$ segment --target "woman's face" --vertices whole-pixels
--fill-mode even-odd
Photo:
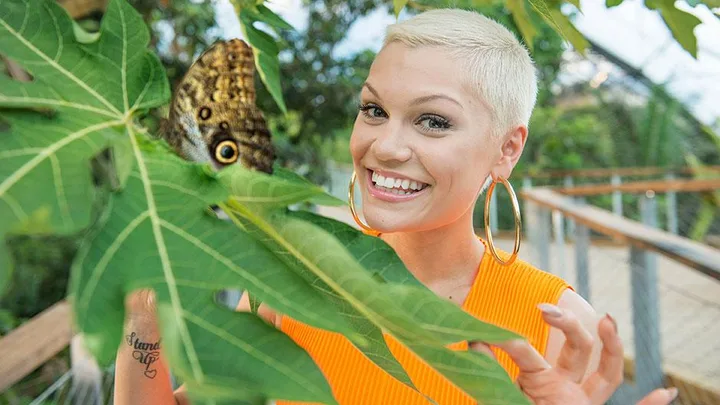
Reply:
[[[361,107],[353,128],[350,147],[358,180],[358,188],[362,190],[363,213],[369,226],[385,233],[420,231],[439,228],[456,221],[471,209],[486,178],[491,172],[505,176],[509,173],[495,173],[498,168],[503,172],[503,143],[491,137],[491,114],[488,108],[467,86],[466,73],[459,63],[439,48],[431,47],[410,48],[400,43],[390,43],[377,55],[361,93]]]

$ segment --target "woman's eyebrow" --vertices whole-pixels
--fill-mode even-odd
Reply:
[[[463,108],[462,104],[455,99],[447,95],[441,94],[430,94],[432,95],[423,96],[416,98],[411,101],[411,105],[416,105],[421,104],[432,101],[438,99],[444,99],[452,102],[458,105],[462,110]],[[381,99],[378,93],[370,83],[366,82],[363,85],[363,87],[367,88],[376,98]]]
[[[447,95],[441,94],[433,94],[431,95],[423,96],[416,98],[412,100],[411,105],[416,105],[424,103],[438,99],[444,99],[452,102],[458,105],[462,110],[463,108],[462,104],[455,99]],[[376,89],[369,83],[365,82],[363,85],[363,87],[367,88],[376,98],[381,99]]]
[[[444,99],[452,102],[458,105],[462,110],[463,108],[460,102],[449,96],[442,94],[433,94],[431,95],[423,96],[416,98],[412,100],[411,105],[415,105],[424,103],[438,99]]]
[[[381,99],[381,98],[376,90],[367,82],[366,81],[363,85],[363,87],[367,88],[373,95],[379,99]]]

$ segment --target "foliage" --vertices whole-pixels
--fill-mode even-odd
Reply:
[[[158,58],[146,50],[150,36],[139,14],[123,0],[111,0],[97,36],[77,35],[67,14],[53,0],[29,0],[0,4],[0,52],[18,62],[34,77],[32,82],[22,83],[0,76],[0,115],[8,127],[0,137],[0,235],[3,241],[3,270],[10,264],[7,239],[36,235],[84,235],[73,265],[69,292],[77,327],[91,351],[103,365],[111,361],[121,340],[125,294],[142,287],[155,289],[159,322],[170,364],[197,401],[277,398],[335,404],[325,378],[310,357],[282,333],[250,313],[234,313],[215,304],[213,297],[220,288],[244,289],[275,309],[302,322],[346,335],[360,350],[395,377],[413,386],[383,340],[383,332],[397,339],[471,396],[487,404],[528,403],[496,362],[481,354],[448,350],[444,345],[461,340],[500,341],[517,336],[478,320],[429,291],[413,278],[393,251],[379,239],[363,235],[349,226],[305,212],[290,212],[286,206],[305,201],[327,204],[338,203],[310,182],[279,168],[273,177],[236,166],[217,173],[174,156],[164,142],[154,141],[137,119],[143,112],[166,104],[170,94],[166,75]],[[93,158],[109,151],[110,164],[91,171]],[[220,220],[207,207],[218,205],[228,213],[233,222]]]
[[[61,237],[50,235],[21,235],[7,240],[10,251],[14,254],[13,261],[18,264],[9,280],[6,294],[0,300],[0,307],[17,319],[27,319],[31,318],[57,302],[65,298],[70,271],[70,264],[77,250],[78,237]],[[8,330],[0,326],[0,334],[5,334]]]
[[[577,110],[552,107],[538,108],[534,111],[529,127],[533,135],[528,137],[523,163],[519,164],[517,170],[522,171],[540,171],[550,169],[573,169],[597,167],[610,167],[614,165],[615,147],[612,135],[605,121],[601,120],[596,110]]]

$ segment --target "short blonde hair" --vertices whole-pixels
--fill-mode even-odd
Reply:
[[[492,131],[493,135],[500,136],[513,127],[519,125],[527,126],[537,98],[537,81],[535,67],[527,50],[509,30],[500,24],[476,12],[459,9],[436,9],[424,12],[404,21],[393,24],[388,27],[383,47],[392,42],[400,42],[410,47],[431,46],[438,46],[449,52],[453,57],[462,62],[469,73],[468,79],[475,92],[490,108],[493,120]]]

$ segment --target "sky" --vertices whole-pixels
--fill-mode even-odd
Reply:
[[[602,0],[582,0],[581,4],[582,12],[575,21],[577,27],[587,37],[603,46],[635,67],[642,67],[644,74],[657,83],[666,83],[670,92],[681,101],[702,121],[720,131],[720,19],[703,7],[692,9],[686,6],[682,8],[694,14],[704,22],[694,30],[698,41],[698,58],[694,59],[675,42],[671,40],[671,34],[657,12],[644,8],[642,0],[625,0],[622,5],[611,9],[606,9]],[[338,46],[336,53],[342,55],[365,49],[379,50],[386,26],[396,21],[394,17],[381,10],[377,10],[364,18],[360,19],[353,24],[345,41]],[[302,0],[269,0],[266,4],[298,30],[303,30],[307,25],[308,13],[302,6]],[[216,3],[219,24],[226,38],[242,36],[232,8],[227,0],[221,0]],[[575,79],[589,80],[599,72],[579,70],[571,72]],[[408,18],[403,12],[399,19]]]

